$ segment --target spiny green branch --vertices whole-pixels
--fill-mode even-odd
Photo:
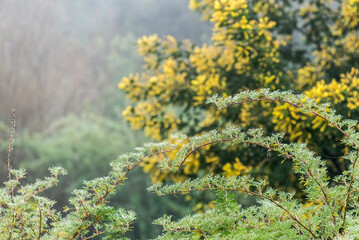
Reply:
[[[349,146],[354,146],[355,148],[359,148],[359,135],[354,127],[358,124],[356,120],[342,120],[342,116],[335,114],[335,109],[330,108],[330,104],[326,103],[324,104],[320,104],[314,99],[309,98],[303,94],[296,95],[291,92],[293,91],[272,91],[272,92],[268,89],[262,89],[258,91],[244,91],[237,94],[233,96],[225,97],[220,97],[216,94],[207,100],[207,103],[216,105],[220,109],[226,108],[231,106],[240,104],[248,102],[265,101],[269,101],[286,103],[301,110],[304,113],[309,113],[313,115],[321,118],[326,121],[333,126],[343,134],[348,139],[344,142]],[[345,125],[347,128],[345,131],[343,128]]]

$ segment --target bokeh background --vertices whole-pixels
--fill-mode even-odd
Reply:
[[[56,208],[61,209],[68,204],[66,200],[74,188],[82,186],[82,181],[103,175],[108,171],[110,162],[122,153],[130,151],[136,146],[149,140],[140,132],[133,131],[124,120],[121,113],[128,103],[124,94],[116,87],[121,78],[133,72],[141,72],[142,61],[137,52],[136,45],[137,38],[148,34],[172,35],[178,40],[189,39],[195,43],[200,44],[210,41],[211,23],[201,21],[201,15],[188,9],[186,0],[70,0],[54,1],[32,0],[0,0],[0,179],[2,183],[7,177],[6,160],[12,107],[16,108],[16,127],[15,142],[11,160],[14,168],[27,168],[29,181],[47,176],[49,166],[64,166],[70,173],[61,179],[60,184],[46,193],[48,197],[57,200]],[[161,229],[152,225],[151,221],[165,213],[180,217],[190,212],[193,206],[178,198],[159,198],[145,190],[151,182],[146,174],[139,168],[129,176],[128,184],[121,189],[112,201],[115,205],[134,210],[138,215],[133,231],[126,235],[132,239],[144,239],[157,236]]]

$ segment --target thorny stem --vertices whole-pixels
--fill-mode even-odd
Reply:
[[[311,170],[309,169],[307,169],[308,174],[312,177],[320,188],[324,196],[324,199],[323,199],[328,206],[331,207],[328,201],[328,198],[326,192],[324,188],[318,181],[314,176]],[[334,214],[335,207],[334,207],[331,212],[332,216],[332,220],[335,225],[336,223],[336,218]]]
[[[344,194],[339,195],[338,197],[340,197],[354,193],[359,192],[359,189],[355,190],[348,192]]]
[[[347,210],[350,198],[351,192],[351,188],[354,181],[354,174],[352,174],[351,177],[350,183],[347,192],[347,196],[343,211],[344,211],[343,221],[340,229],[340,233],[342,233],[344,232],[344,228],[346,217]],[[356,165],[359,155],[359,149],[357,149],[356,156],[356,158],[353,164],[353,170],[355,169]]]
[[[13,217],[12,215],[13,219],[12,217],[12,222],[11,226],[8,240],[12,239],[12,230],[14,225],[16,221],[16,214],[17,213],[13,212]]]
[[[39,212],[39,229],[38,238],[37,239],[39,240],[41,238],[41,234],[42,230],[41,231],[42,225],[42,214],[40,206],[38,206]]]
[[[31,194],[28,198],[26,198],[25,202],[27,202],[33,197],[39,194],[39,193],[44,191],[56,185],[56,183],[54,183],[50,185],[42,188],[39,188],[36,192]]]
[[[224,139],[212,141],[206,143],[198,146],[187,153],[187,154],[180,164],[180,166],[182,165],[191,154],[201,148],[211,144],[222,142],[233,141],[237,139],[233,138],[227,138],[229,139]],[[314,180],[320,188],[323,194],[324,198],[324,202],[330,207],[330,205],[328,201],[328,197],[326,192],[324,188],[320,182],[315,178],[311,170],[308,167],[307,171],[308,173]],[[265,144],[256,143],[248,141],[240,141],[243,143],[248,144],[252,144],[260,146],[266,148],[271,151],[276,151],[276,149],[269,146],[263,145]],[[293,156],[285,152],[281,152],[289,159],[293,159]],[[334,215],[333,209],[331,212],[332,216],[332,220],[335,225],[336,223],[336,218]],[[278,146],[281,144],[279,143],[278,142],[279,145]]]
[[[188,152],[188,153],[184,158],[179,165],[180,166],[184,164],[184,163],[191,154],[199,149],[208,145],[221,142],[225,142],[237,140],[238,139],[232,138],[227,138],[229,139],[224,139],[212,141],[209,142],[201,145]],[[249,142],[251,141],[240,141],[243,143],[248,144],[252,144],[260,146],[268,149],[272,151],[275,151],[275,149],[271,147],[263,145],[264,144]],[[285,153],[286,157],[289,158],[293,158],[290,155]]]
[[[188,153],[179,165],[183,165],[186,160],[191,154],[199,149],[211,144],[222,142],[233,141],[237,139],[233,138],[229,138],[227,139],[216,140],[214,141],[208,142],[199,146],[188,152]],[[325,190],[323,186],[315,179],[313,174],[310,169],[307,169],[308,174],[312,177],[320,188],[324,196],[324,199],[327,205],[329,205],[328,198]],[[248,141],[241,141],[241,143],[248,144],[252,144],[266,148],[270,151],[277,151],[276,149],[269,146],[263,145],[265,144],[256,143]],[[285,152],[281,153],[284,154],[286,158],[291,159],[293,159],[293,156]],[[335,219],[333,215],[333,220],[335,223]]]
[[[200,230],[196,228],[183,228],[179,227],[170,229],[165,227],[167,226],[163,225],[162,226],[164,230],[164,231],[179,232],[184,232],[197,233],[201,233],[205,239],[208,239],[206,235],[206,233],[209,233],[214,232],[218,229],[214,229],[205,231]],[[229,227],[222,227],[221,225],[220,229],[231,230],[235,229],[235,226]]]
[[[247,192],[248,194],[256,196],[267,199],[278,207],[285,211],[290,217],[305,229],[316,239],[318,238],[315,233],[307,227],[296,217],[287,209],[279,203],[271,198],[264,195],[263,194],[254,192],[244,188],[229,188],[215,187],[211,188],[207,188],[193,189],[177,191],[169,193],[162,194],[157,192],[159,196],[171,195],[181,193],[186,193],[196,191],[218,190],[230,191],[234,191]]]
[[[87,240],[98,236],[107,232],[108,231],[104,231],[100,232],[100,231],[88,237],[83,238],[83,240]]]
[[[81,198],[80,203],[83,208],[85,212],[86,216],[89,216],[89,213],[88,213],[86,208],[85,207],[83,203],[83,201]]]
[[[304,106],[290,102],[290,101],[283,100],[270,98],[263,98],[259,99],[251,99],[229,104],[228,103],[227,107],[234,105],[241,104],[246,102],[261,101],[274,101],[286,103],[298,108],[305,108]],[[348,189],[347,193],[347,197],[344,208],[344,215],[342,225],[339,232],[343,233],[346,218],[347,208],[349,203],[350,197],[350,193],[351,189],[354,179],[354,175],[352,174],[350,183]],[[306,109],[313,115],[321,118],[329,123],[342,133],[345,137],[349,138],[351,136],[347,133],[341,128],[336,124],[333,122],[329,121],[329,119],[322,115],[310,109]],[[358,159],[359,149],[359,145],[353,141],[353,145],[356,147],[357,151],[357,157],[353,164],[353,170],[355,167]]]
[[[144,156],[132,165],[128,166],[126,171],[121,177],[117,179],[116,183],[112,186],[112,188],[106,190],[104,194],[99,198],[98,199],[95,204],[96,205],[100,204],[107,196],[109,194],[124,180],[126,175],[135,167],[138,165],[146,158],[158,155],[165,154],[165,153],[173,151],[173,149],[169,149],[167,150],[161,151],[154,153],[150,152],[150,153]],[[73,235],[71,239],[75,239],[83,230],[80,226]],[[81,220],[84,221],[85,221],[89,219],[90,215],[88,215]],[[85,230],[87,228],[86,226]],[[88,226],[89,227],[91,224]]]
[[[341,128],[336,124],[332,122],[329,121],[329,119],[322,115],[310,109],[308,109],[301,105],[290,102],[291,101],[277,99],[271,98],[262,98],[260,99],[251,99],[245,100],[238,102],[228,104],[228,105],[225,106],[228,107],[232,105],[236,105],[248,102],[263,101],[270,101],[287,103],[293,106],[298,108],[302,108],[307,110],[313,115],[321,118],[329,123],[337,129],[344,135],[348,138],[351,136],[348,134]],[[359,148],[359,146],[356,142],[353,143],[356,148]]]
[[[128,167],[127,171],[116,182],[111,189],[106,190],[105,194],[96,201],[95,205],[97,205],[104,200],[109,193],[113,191],[115,187],[117,187],[127,174],[130,171],[144,160],[145,158],[153,156],[162,154],[167,152],[171,152],[173,150],[169,150],[160,152],[154,154],[150,153],[139,160],[134,164]],[[307,230],[314,238],[318,238],[311,230],[302,223],[286,209],[274,200],[267,197],[261,194],[252,192],[248,190],[247,192],[250,194],[260,196],[267,199],[288,213],[291,218],[298,222],[301,226]],[[228,107],[232,105],[236,105],[241,104],[246,102],[263,101],[273,101],[287,103],[295,107],[300,108],[304,108],[302,105],[296,104],[286,100],[275,99],[271,98],[264,98],[260,99],[251,99],[229,104],[225,107]],[[185,161],[192,153],[200,148],[205,146],[211,144],[219,142],[232,141],[236,139],[230,138],[228,139],[218,140],[201,145],[190,151],[185,157],[179,165],[181,166]],[[319,117],[323,119],[331,124],[347,137],[349,137],[349,135],[335,123],[331,122],[324,116],[312,110],[306,109],[313,115]],[[320,187],[322,192],[323,192],[326,203],[328,204],[326,192],[319,182],[315,180]],[[259,143],[252,143],[253,144],[264,147],[270,150],[276,150],[268,146],[263,145]],[[81,230],[79,229],[73,234],[72,239],[74,239],[80,234]],[[293,157],[287,153],[284,153],[288,159]],[[313,175],[308,168],[308,172],[313,178]],[[358,144],[354,143],[355,147],[359,148]],[[87,220],[89,216],[87,216],[82,220]],[[244,143],[251,143],[247,141],[241,141]],[[349,190],[348,193],[349,196]],[[335,221],[335,219],[332,220]]]
[[[156,153],[151,153],[143,157],[134,164],[131,166],[129,166],[125,173],[120,178],[119,177],[117,181],[113,186],[113,187],[107,190],[105,194],[101,197],[100,197],[96,203],[97,206],[110,192],[112,192],[120,183],[120,182],[124,180],[126,175],[135,167],[141,163],[144,159],[150,157],[167,153],[167,152],[171,152],[173,150],[169,150],[165,151],[161,151]]]
[[[270,201],[283,210],[287,212],[289,216],[304,228],[316,239],[318,238],[313,232],[300,221],[297,217],[293,216],[289,210],[288,210],[283,206],[278,203],[274,200],[268,197],[258,193],[252,192],[248,190],[247,191],[248,193],[254,195],[264,198]]]

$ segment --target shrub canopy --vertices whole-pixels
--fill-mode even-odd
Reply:
[[[308,1],[216,0],[189,0],[189,6],[202,14],[204,19],[213,22],[212,43],[199,46],[187,40],[179,41],[170,36],[159,37],[155,35],[144,37],[138,40],[139,51],[145,62],[144,71],[124,78],[119,84],[119,88],[126,92],[127,96],[132,102],[122,113],[134,129],[143,129],[147,135],[156,140],[166,139],[171,133],[179,131],[191,135],[200,134],[214,128],[222,129],[230,124],[243,127],[263,127],[269,132],[280,131],[288,132],[286,139],[293,141],[306,142],[310,148],[316,150],[328,160],[329,176],[335,176],[347,167],[340,155],[348,152],[350,148],[336,144],[342,139],[339,133],[328,127],[327,123],[318,117],[313,118],[288,104],[263,103],[246,103],[233,108],[216,111],[214,107],[205,105],[206,98],[214,94],[228,96],[243,90],[252,90],[265,87],[274,90],[293,90],[315,99],[317,103],[330,102],[341,115],[356,119],[359,113],[359,56],[359,39],[358,35],[359,13],[359,4],[358,0],[328,1],[312,0]],[[263,152],[249,152],[235,146],[224,152],[215,147],[207,146],[205,157],[195,153],[178,174],[169,176],[168,172],[161,172],[155,166],[158,159],[147,161],[143,168],[151,174],[153,181],[162,181],[169,178],[176,181],[189,177],[200,176],[201,172],[222,173],[229,177],[251,172],[256,175],[269,175],[275,185],[285,185],[288,179],[295,179],[294,175],[287,174],[290,167],[285,164],[277,171],[278,166],[273,159]]]

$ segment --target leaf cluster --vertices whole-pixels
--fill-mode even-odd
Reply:
[[[73,190],[73,196],[69,200],[71,207],[66,208],[64,215],[53,208],[55,202],[40,195],[43,191],[57,184],[59,176],[67,173],[63,168],[55,167],[50,169],[51,177],[36,181],[32,184],[25,184],[21,182],[26,175],[25,170],[10,169],[11,177],[0,190],[1,218],[2,218],[0,238],[17,239],[88,239],[101,236],[105,239],[118,239],[131,229],[131,224],[135,218],[135,212],[115,208],[108,203],[109,196],[115,194],[118,186],[124,183],[129,172],[147,158],[162,156],[163,160],[158,164],[164,169],[169,169],[174,172],[178,171],[192,153],[211,144],[221,144],[228,147],[239,144],[250,145],[276,152],[287,161],[293,161],[293,172],[299,177],[306,202],[300,202],[295,193],[272,189],[266,179],[257,179],[248,175],[229,177],[209,174],[200,178],[188,180],[170,185],[155,184],[148,189],[161,196],[166,195],[184,194],[192,192],[216,191],[218,196],[213,208],[200,213],[189,215],[179,220],[173,220],[167,214],[153,223],[163,226],[164,234],[157,239],[242,239],[255,238],[264,239],[275,238],[284,239],[289,237],[297,239],[341,239],[359,235],[358,223],[359,173],[358,165],[359,151],[359,135],[357,131],[357,120],[345,120],[326,104],[319,104],[303,95],[295,95],[290,92],[271,91],[264,89],[257,91],[246,91],[230,97],[213,96],[207,102],[215,104],[221,108],[225,108],[248,101],[276,101],[283,102],[323,119],[343,135],[342,143],[353,149],[343,157],[349,162],[349,168],[339,175],[332,179],[328,177],[326,162],[309,149],[305,143],[284,143],[284,133],[267,134],[260,128],[244,130],[240,127],[229,127],[221,131],[213,130],[198,136],[188,137],[182,134],[174,135],[171,140],[159,143],[149,143],[137,148],[135,152],[121,155],[111,163],[111,169],[107,176],[85,181],[82,189]],[[258,204],[247,208],[242,207],[235,197],[237,193],[255,196]],[[165,156],[175,151],[177,156],[172,159]]]

